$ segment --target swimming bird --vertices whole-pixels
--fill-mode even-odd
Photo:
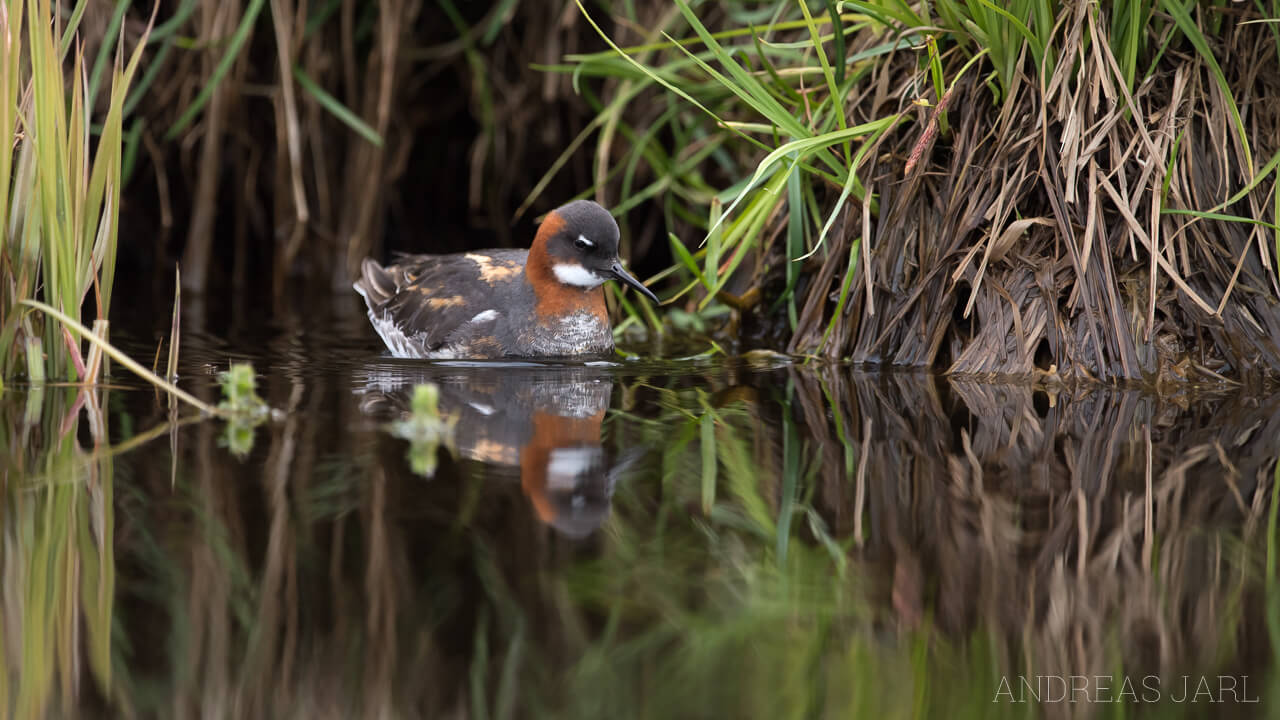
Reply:
[[[427,359],[598,356],[612,354],[614,343],[602,286],[607,280],[621,280],[657,304],[657,296],[624,269],[618,255],[619,228],[609,212],[595,202],[577,199],[552,211],[542,220],[530,250],[484,250],[461,254],[404,256],[386,268],[368,257],[362,262],[361,276],[352,287],[364,298],[372,325],[394,357]]]

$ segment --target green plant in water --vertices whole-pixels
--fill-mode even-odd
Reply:
[[[451,441],[457,417],[450,414],[442,414],[439,408],[439,387],[430,383],[415,385],[408,415],[402,419],[389,424],[387,429],[390,434],[408,441],[410,445],[407,456],[412,472],[423,477],[432,477],[438,465],[437,453],[440,446]]]
[[[244,458],[253,448],[255,428],[271,416],[271,409],[256,391],[256,376],[251,363],[235,363],[226,371],[219,373],[219,380],[224,399],[217,408],[227,414],[227,423],[221,442],[235,457]]]
[[[268,412],[266,402],[256,393],[256,378],[252,365],[247,363],[234,363],[227,371],[219,373],[219,383],[223,392],[223,401],[218,405],[222,409],[240,415],[265,417]]]

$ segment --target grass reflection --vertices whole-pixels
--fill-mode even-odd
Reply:
[[[261,424],[253,449],[241,460],[220,446],[216,421],[173,427],[177,472],[159,441],[168,413],[146,393],[118,393],[111,426],[129,429],[108,446],[97,404],[59,388],[0,398],[7,486],[4,531],[4,701],[15,717],[63,716],[100,707],[129,716],[305,717],[918,717],[1201,716],[1209,705],[1174,702],[1183,675],[1249,677],[1248,692],[1263,703],[1213,705],[1241,717],[1272,711],[1280,686],[1272,653],[1280,627],[1275,568],[1280,402],[1225,396],[1182,408],[1143,395],[1063,392],[1047,407],[1033,390],[909,376],[859,376],[833,370],[727,367],[686,374],[616,374],[600,433],[616,481],[603,524],[584,540],[572,541],[541,520],[514,469],[505,475],[472,458],[441,453],[435,479],[414,475],[401,441],[363,411],[348,386],[264,373],[263,400],[289,411],[282,421]],[[1160,703],[1095,704],[992,702],[1003,680],[1072,675],[1157,678],[1165,690]]]
[[[5,478],[2,547],[0,554],[4,589],[1,645],[7,659],[5,672],[0,674],[0,703],[11,717],[28,718],[67,714],[86,691],[85,683],[90,681],[100,694],[109,697],[113,674],[112,643],[115,590],[113,476],[111,460],[93,458],[93,447],[82,447],[79,437],[83,407],[91,445],[101,446],[107,432],[97,393],[62,387],[49,387],[23,394],[10,391],[0,398],[0,448]]]

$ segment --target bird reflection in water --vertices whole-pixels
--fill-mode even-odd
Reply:
[[[453,431],[443,441],[456,459],[483,462],[487,476],[512,476],[517,470],[522,489],[540,520],[568,538],[584,538],[599,528],[609,514],[615,483],[630,462],[610,464],[602,445],[602,426],[614,383],[603,369],[580,366],[567,367],[500,363],[478,363],[405,367],[384,366],[368,373],[364,387],[357,389],[362,412],[384,423],[408,417],[415,385],[430,383],[437,385],[439,414],[454,418]]]

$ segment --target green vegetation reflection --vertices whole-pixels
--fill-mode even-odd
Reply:
[[[645,452],[620,478],[604,525],[585,543],[561,539],[532,513],[518,485],[440,455],[434,481],[422,483],[401,439],[380,423],[350,423],[329,437],[330,414],[299,412],[258,427],[258,444],[242,459],[222,447],[217,419],[142,429],[169,412],[147,393],[46,387],[0,395],[6,486],[2,563],[6,593],[4,700],[15,718],[66,715],[92,701],[142,716],[179,709],[249,707],[274,716],[300,706],[331,708],[336,714],[438,714],[459,706],[475,717],[863,716],[1031,717],[1050,709],[1039,703],[993,702],[1003,683],[1041,674],[1157,675],[1168,691],[1182,674],[1249,676],[1248,693],[1274,708],[1276,487],[1275,406],[1220,401],[1222,426],[1190,431],[1183,445],[1150,445],[1151,416],[1177,411],[1136,394],[1110,402],[1064,392],[1041,420],[1030,389],[946,383],[982,420],[954,427],[936,379],[865,378],[785,366],[726,370],[704,368],[617,378],[603,437],[614,453]],[[1012,460],[1057,438],[1078,444],[1070,465],[1048,465],[1078,478],[1040,488]],[[1123,704],[1124,714],[1194,717],[1204,707],[1179,704]],[[270,377],[252,390],[245,369],[231,371],[242,391],[272,397],[299,380]],[[168,433],[177,461],[140,449]],[[1091,488],[1084,480],[1101,461],[1111,485]],[[430,390],[417,390],[419,410],[431,410]],[[1230,466],[1214,448],[1233,442]]]

